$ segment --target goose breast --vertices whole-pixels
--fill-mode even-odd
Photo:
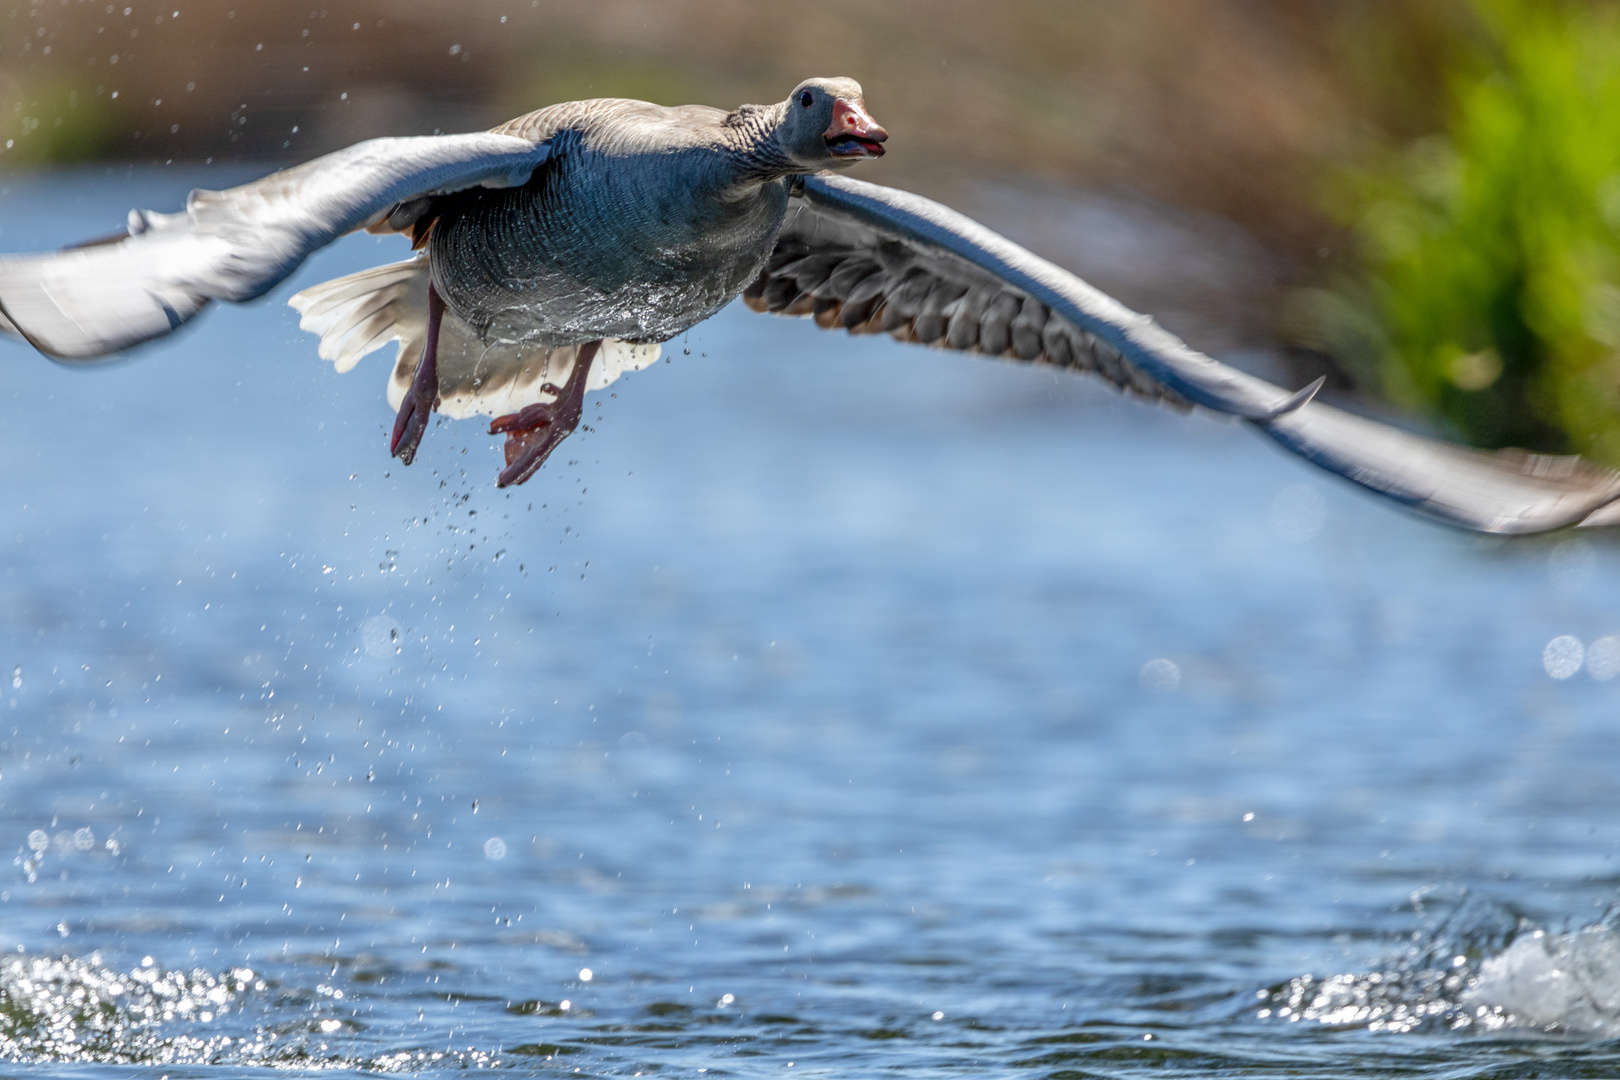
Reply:
[[[681,112],[673,116],[619,115],[603,129],[553,135],[554,155],[525,186],[452,195],[434,220],[429,243],[435,285],[447,306],[489,341],[529,341],[556,348],[606,337],[635,342],[666,341],[717,312],[759,275],[788,209],[789,190],[785,181],[762,183],[732,197],[720,197],[725,178],[716,172],[714,147],[703,145],[704,121]]]

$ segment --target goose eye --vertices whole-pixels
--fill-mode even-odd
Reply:
[[[800,103],[802,107],[809,108],[813,103],[814,97],[811,91],[805,90],[800,97]]]

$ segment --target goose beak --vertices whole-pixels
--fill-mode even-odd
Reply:
[[[885,152],[882,144],[889,138],[886,130],[876,123],[865,110],[864,101],[839,98],[835,100],[831,125],[823,135],[829,150],[834,157],[846,159],[880,158]]]

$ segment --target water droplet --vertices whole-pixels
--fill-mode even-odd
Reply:
[[[400,652],[401,631],[397,622],[389,615],[378,615],[365,620],[361,627],[360,634],[363,648],[367,655],[376,658],[384,658],[396,655]]]
[[[1596,564],[1596,554],[1591,544],[1583,539],[1571,539],[1558,544],[1548,552],[1548,573],[1557,591],[1569,594],[1581,592],[1592,579]]]
[[[1315,488],[1305,484],[1295,484],[1282,489],[1273,500],[1270,517],[1273,530],[1279,538],[1291,543],[1303,543],[1315,537],[1324,526],[1327,514],[1326,502]]]
[[[1586,648],[1585,665],[1590,676],[1597,681],[1607,681],[1620,674],[1620,635],[1608,635],[1595,640]]]
[[[592,969],[588,968],[583,968],[578,972],[578,977],[581,982],[590,982],[594,976]]]
[[[1565,680],[1577,673],[1583,665],[1585,651],[1582,642],[1576,637],[1569,635],[1561,635],[1551,640],[1544,648],[1542,660],[1544,669],[1549,676],[1557,680]]]
[[[506,842],[501,837],[493,837],[485,841],[483,848],[486,858],[497,861],[505,858],[508,850]]]
[[[1156,658],[1144,664],[1139,674],[1139,682],[1142,688],[1153,693],[1173,693],[1180,685],[1182,674],[1180,667],[1174,662],[1165,658]]]

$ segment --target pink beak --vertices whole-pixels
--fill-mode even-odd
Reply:
[[[851,101],[840,98],[835,100],[831,125],[823,135],[832,154],[837,157],[860,158],[881,157],[885,152],[882,145],[889,135],[865,110],[864,101]]]

